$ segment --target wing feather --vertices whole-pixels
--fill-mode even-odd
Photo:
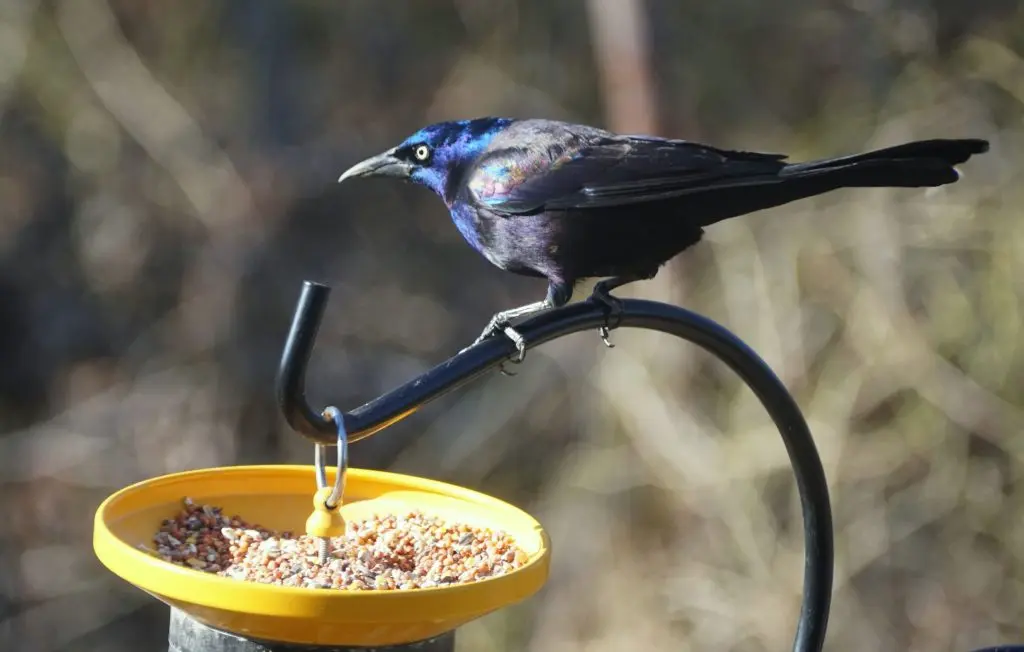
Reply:
[[[603,132],[589,133],[583,136],[566,131],[549,134],[535,134],[518,142],[507,142],[482,156],[467,176],[466,187],[474,201],[496,212],[510,214],[530,214],[545,210],[596,208],[657,200],[709,189],[769,182],[785,164],[785,155],[722,150],[686,141],[634,136],[617,136]]]

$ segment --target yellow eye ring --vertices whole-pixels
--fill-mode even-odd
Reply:
[[[413,153],[415,158],[420,161],[426,161],[430,156],[430,149],[425,145],[420,145],[415,148]]]

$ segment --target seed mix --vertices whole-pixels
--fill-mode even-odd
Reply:
[[[278,533],[261,525],[249,523],[239,515],[225,516],[221,507],[198,504],[186,497],[182,508],[173,518],[165,519],[153,539],[156,549],[142,548],[167,562],[239,580],[281,586],[350,590],[404,590],[467,583],[505,574],[523,566],[529,558],[508,533],[462,524],[450,523],[415,510],[398,514],[388,513],[346,522],[346,534],[331,539],[326,563],[320,564],[317,538],[285,532]]]

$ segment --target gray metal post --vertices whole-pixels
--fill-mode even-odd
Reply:
[[[171,614],[168,639],[169,643],[169,652],[455,652],[455,632],[451,631],[431,639],[400,645],[373,648],[361,647],[345,647],[315,646],[252,640],[206,626],[192,618],[181,610],[171,607]]]

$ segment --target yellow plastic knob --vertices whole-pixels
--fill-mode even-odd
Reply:
[[[308,518],[306,522],[306,533],[311,536],[320,537],[334,537],[343,535],[346,530],[346,525],[340,510],[340,502],[332,508],[328,508],[326,502],[332,491],[332,487],[325,487],[316,492],[313,499],[314,511]]]

